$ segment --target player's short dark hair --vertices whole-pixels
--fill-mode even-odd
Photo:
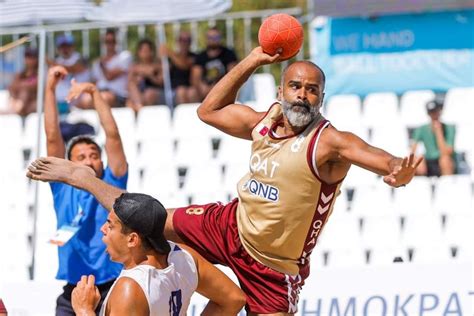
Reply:
[[[90,135],[78,135],[69,140],[66,147],[66,157],[69,161],[71,158],[71,153],[73,148],[78,144],[90,144],[95,145],[100,155],[101,155],[102,151],[101,148]]]
[[[313,67],[319,70],[322,76],[322,78],[323,90],[324,90],[326,79],[326,77],[324,71],[316,64],[311,61],[307,60],[303,60],[299,61],[294,62],[296,63],[304,63]],[[281,74],[280,83],[280,85],[282,85],[284,81],[284,78],[288,70],[293,64],[293,63],[291,63],[284,68]]]

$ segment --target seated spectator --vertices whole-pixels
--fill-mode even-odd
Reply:
[[[106,48],[106,55],[100,58],[92,67],[92,73],[93,79],[101,93],[102,98],[112,107],[120,107],[125,106],[126,100],[128,96],[127,84],[128,80],[128,72],[132,59],[131,53],[127,51],[117,52],[116,47],[116,35],[114,29],[107,29],[104,40]]]
[[[210,28],[207,32],[207,46],[205,50],[196,56],[195,64],[192,68],[191,77],[192,84],[196,87],[201,101],[207,95],[210,90],[230,69],[236,65],[237,59],[236,55],[234,51],[222,45],[222,37],[220,31],[216,28]]]
[[[69,103],[65,101],[71,86],[71,81],[73,77],[78,82],[86,82],[90,81],[90,73],[87,68],[86,62],[79,53],[75,49],[73,35],[63,34],[56,39],[56,44],[58,55],[55,60],[47,60],[48,65],[52,67],[57,65],[62,66],[68,71],[68,75],[58,83],[56,90],[56,97],[58,106],[59,114],[62,115],[69,113],[70,107]],[[75,101],[73,105],[82,108],[93,108],[92,100],[86,98],[82,98]]]
[[[128,88],[129,98],[127,101],[127,105],[137,112],[145,105],[155,105],[159,103],[160,95],[163,95],[163,80],[161,63],[156,60],[156,48],[153,42],[147,39],[143,39],[137,44],[136,61],[130,68],[128,76]]]
[[[15,113],[24,116],[36,111],[37,86],[38,72],[38,54],[37,50],[30,48],[26,48],[24,56],[25,56],[24,69],[21,73],[16,74],[9,88],[9,92],[10,96],[9,101],[9,108],[8,113]]]
[[[454,150],[455,126],[453,125],[442,123],[440,119],[443,107],[443,103],[438,100],[428,101],[426,105],[427,112],[431,119],[431,123],[418,127],[413,133],[413,139],[412,152],[415,152],[419,143],[423,144],[425,149],[424,160],[417,169],[417,175],[433,176],[450,175],[455,172],[455,154]]]
[[[199,102],[199,97],[196,88],[192,86],[190,81],[191,69],[194,64],[196,55],[190,50],[191,42],[191,37],[190,33],[186,31],[181,31],[177,40],[178,49],[174,51],[170,49],[165,45],[160,46],[160,55],[169,57],[171,83],[175,96],[175,104],[190,103]]]

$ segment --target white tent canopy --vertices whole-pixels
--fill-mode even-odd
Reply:
[[[101,4],[101,6],[95,8],[87,15],[87,19],[95,21],[122,22],[129,23],[133,22],[146,23],[162,23],[179,20],[188,19],[197,19],[211,17],[230,9],[232,2],[231,0],[110,0]]]
[[[88,0],[37,0],[33,1],[29,0],[5,0],[0,2],[0,27],[34,25],[50,23],[67,23],[83,21],[87,14],[93,10],[96,6],[92,1]]]

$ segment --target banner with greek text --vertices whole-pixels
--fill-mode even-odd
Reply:
[[[365,95],[372,92],[389,91],[400,93],[408,90],[429,89],[437,91],[445,91],[453,87],[461,87],[474,86],[474,10],[402,15],[392,15],[369,18],[338,18],[318,17],[312,22],[310,35],[311,59],[325,71],[327,79],[326,88],[327,95],[342,94],[354,94]]]

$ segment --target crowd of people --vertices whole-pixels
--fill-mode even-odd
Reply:
[[[237,61],[236,53],[223,45],[221,32],[216,28],[209,28],[206,33],[207,45],[202,52],[191,52],[192,37],[188,31],[181,31],[173,48],[162,43],[158,49],[152,40],[145,38],[139,41],[134,54],[126,50],[118,51],[117,36],[115,29],[107,29],[102,40],[105,45],[105,54],[90,64],[76,49],[74,36],[67,34],[59,35],[56,39],[56,58],[45,60],[49,68],[58,65],[66,68],[68,75],[58,83],[56,90],[57,106],[61,115],[67,114],[72,106],[82,109],[93,109],[91,97],[85,95],[71,103],[66,102],[66,97],[71,85],[72,77],[78,82],[95,82],[104,100],[112,107],[130,107],[137,113],[143,106],[150,105],[165,104],[163,72],[161,58],[167,57],[170,65],[170,79],[174,97],[174,104],[194,103],[202,101],[214,84],[234,66]],[[38,50],[28,47],[25,51],[24,70],[16,75],[9,88],[9,112],[25,116],[36,111],[36,103],[38,72]]]

